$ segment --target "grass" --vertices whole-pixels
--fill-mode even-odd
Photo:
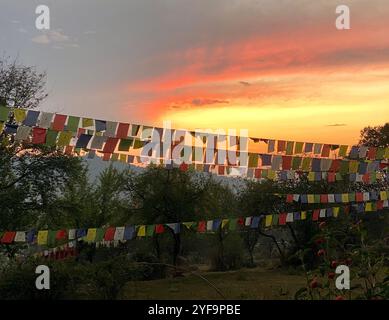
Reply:
[[[237,271],[223,272],[210,272],[200,271],[199,273],[219,289],[226,299],[293,299],[295,292],[300,288],[305,285],[305,277],[302,275],[292,275],[283,270],[266,270],[262,268],[256,268],[254,269],[242,269]],[[187,274],[183,277],[149,281],[134,281],[127,284],[123,291],[123,299],[150,299],[173,300],[178,299],[193,300],[222,299],[218,292],[202,279],[192,274]]]

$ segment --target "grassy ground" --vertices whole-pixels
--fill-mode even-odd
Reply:
[[[298,275],[290,275],[286,271],[278,270],[267,270],[260,268],[253,269],[242,269],[238,271],[228,272],[210,272],[200,271],[199,273],[219,289],[225,298],[230,299],[293,299],[294,293],[300,288],[305,285],[305,277]],[[190,299],[194,300],[209,299],[220,299],[222,298],[215,289],[210,286],[206,281],[192,274],[186,274],[185,276],[177,278],[138,282],[138,281],[128,283],[124,290],[123,299]]]

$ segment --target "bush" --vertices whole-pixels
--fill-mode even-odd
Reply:
[[[47,299],[53,300],[70,299],[107,299],[111,300],[119,298],[122,290],[128,281],[156,279],[165,276],[165,267],[160,265],[153,265],[155,258],[151,256],[138,256],[133,257],[119,256],[102,262],[92,263],[85,261],[78,262],[71,259],[64,261],[51,261],[39,259],[29,259],[21,263],[11,262],[4,267],[0,275],[0,299],[15,300],[24,299],[28,300]],[[37,266],[41,264],[47,265],[50,269],[50,290],[37,290],[35,286],[35,281],[38,275],[34,273]],[[137,261],[142,261],[147,263],[140,263]]]

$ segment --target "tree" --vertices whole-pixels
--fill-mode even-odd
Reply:
[[[360,131],[360,139],[359,143],[360,145],[364,145],[370,147],[389,147],[389,123],[385,123],[385,125],[381,126],[376,126],[372,127],[370,126],[366,127]]]
[[[139,224],[153,224],[188,221],[195,220],[199,217],[202,200],[207,196],[207,187],[210,182],[210,178],[193,171],[183,171],[177,168],[170,169],[154,166],[150,166],[139,174],[129,174],[125,187],[131,202],[130,217],[135,216]],[[174,242],[173,249],[173,264],[176,265],[178,256],[181,254],[181,235],[168,228],[172,237]]]
[[[18,63],[16,59],[12,61],[8,58],[4,58],[0,60],[0,105],[5,105],[17,108],[27,108],[25,109],[35,108],[47,97],[47,93],[45,91],[46,77],[46,73],[38,73],[34,67],[24,66]]]

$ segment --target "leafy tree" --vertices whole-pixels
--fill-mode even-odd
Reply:
[[[389,123],[385,123],[385,125],[381,126],[376,126],[372,127],[370,126],[366,127],[360,131],[360,139],[359,144],[361,145],[365,145],[371,147],[389,147]]]
[[[46,73],[40,73],[33,67],[24,66],[18,63],[16,59],[11,62],[9,58],[0,59],[0,105],[6,105],[17,108],[35,108],[47,97],[47,93],[45,91]]]
[[[208,196],[207,189],[211,179],[193,171],[183,171],[177,168],[170,169],[154,166],[150,166],[139,174],[129,174],[125,187],[131,202],[130,218],[135,217],[139,223],[148,224],[155,224],[196,220],[202,214],[201,207],[202,200]],[[181,235],[168,228],[174,241],[173,250],[173,264],[176,265],[178,256],[181,254]]]

